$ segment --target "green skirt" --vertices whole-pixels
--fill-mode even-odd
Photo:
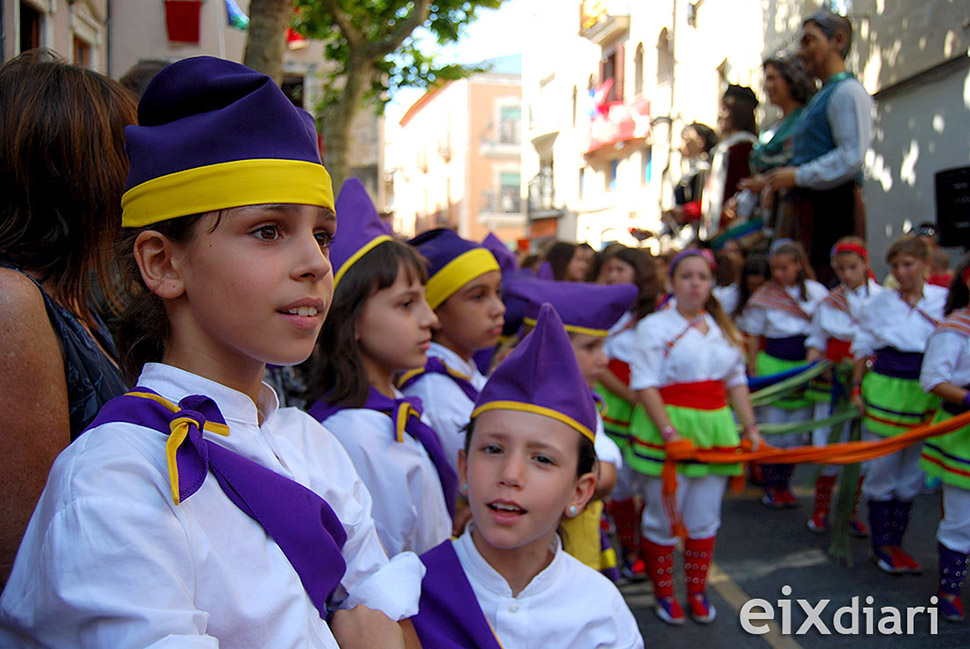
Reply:
[[[921,454],[920,465],[927,475],[938,477],[941,481],[950,485],[970,490],[970,424],[945,435],[925,440]],[[934,417],[933,423],[943,422],[952,419],[953,415],[940,408]]]
[[[730,408],[726,406],[716,410],[705,410],[667,405],[666,409],[672,424],[683,438],[691,440],[697,448],[735,451],[739,449],[740,441],[735,421]],[[632,441],[626,452],[626,460],[636,472],[653,476],[660,476],[666,456],[663,440],[658,429],[642,407],[638,405],[634,410],[630,426]],[[700,477],[710,475],[740,475],[742,471],[741,463],[721,464],[710,464],[693,460],[678,463],[678,473],[690,477]]]
[[[798,360],[792,361],[780,359],[769,355],[761,350],[756,357],[756,373],[757,377],[768,376],[788,371],[806,364],[805,360]],[[795,391],[771,403],[771,406],[787,410],[796,410],[804,408],[811,404],[805,396],[805,388]]]
[[[940,402],[940,398],[934,395],[925,393],[921,388],[917,379],[906,379],[890,377],[874,372],[868,372],[862,382],[862,395],[865,406],[865,415],[864,422],[868,431],[883,436],[893,436],[925,423],[931,419]]]
[[[625,449],[629,445],[630,429],[630,421],[633,411],[633,405],[621,397],[613,393],[601,384],[597,383],[594,388],[595,392],[603,399],[603,407],[601,411],[605,432],[621,449]]]

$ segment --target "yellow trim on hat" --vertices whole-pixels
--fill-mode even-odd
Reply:
[[[472,280],[492,270],[500,270],[497,262],[493,254],[484,248],[476,248],[469,250],[453,259],[428,280],[426,288],[426,298],[430,308],[435,309],[463,286]]]
[[[604,329],[595,329],[572,325],[564,324],[564,329],[568,332],[595,336],[600,337],[606,337],[609,333],[609,331]],[[523,323],[534,328],[537,321],[533,318],[525,317],[523,319]]]
[[[476,408],[472,413],[470,419],[475,418],[486,411],[500,409],[529,412],[546,416],[566,424],[578,431],[592,442],[595,442],[595,433],[571,417],[555,410],[542,406],[514,401],[500,400],[486,403]]]
[[[393,240],[389,235],[379,235],[363,246],[344,262],[338,270],[334,278],[335,289],[340,280],[353,264],[360,260],[366,254],[378,245],[386,241]]]
[[[305,204],[334,209],[334,199],[330,176],[321,164],[306,161],[275,159],[251,159],[219,163],[177,172],[146,181],[129,189],[122,197],[122,227],[136,228],[179,217],[239,206],[267,204]]]

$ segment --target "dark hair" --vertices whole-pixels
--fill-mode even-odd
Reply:
[[[911,234],[905,234],[893,240],[887,250],[885,257],[886,262],[890,263],[893,258],[900,254],[907,254],[926,262],[929,258],[929,248],[925,242],[917,235]]]
[[[90,304],[92,273],[106,289],[111,285],[108,279],[112,246],[121,231],[121,201],[129,165],[124,150],[124,127],[137,122],[136,104],[129,94],[114,81],[95,72],[65,63],[49,50],[33,50],[19,55],[0,68],[0,258],[37,276],[50,285],[54,300],[91,324]]]
[[[579,477],[592,472],[596,465],[597,458],[594,443],[585,436],[577,432],[578,440],[578,459],[576,476]],[[464,448],[466,455],[469,453],[471,442],[475,427],[476,420],[473,419],[460,430],[465,434],[464,443]]]
[[[808,257],[803,246],[799,243],[793,240],[787,239],[779,239],[769,249],[769,262],[772,257],[783,255],[787,256],[801,264],[796,279],[796,285],[799,289],[800,300],[805,302],[808,298],[806,284],[806,280],[812,277],[811,268],[809,264]]]
[[[566,277],[567,267],[577,248],[576,244],[560,241],[556,241],[547,252],[545,256],[545,261],[548,261],[552,269],[555,280],[564,281]]]
[[[647,250],[623,247],[616,250],[613,257],[630,265],[634,268],[634,282],[640,291],[631,310],[637,321],[655,311],[659,295],[663,292],[652,256]]]
[[[425,284],[427,280],[427,263],[414,247],[396,240],[390,240],[379,244],[354,263],[345,273],[335,288],[332,304],[317,342],[317,361],[309,392],[310,400],[321,397],[331,404],[340,404],[354,408],[363,407],[368,397],[370,386],[355,334],[355,325],[368,299],[379,291],[393,285],[402,269],[407,273],[408,281],[412,283],[416,279]]]
[[[691,129],[703,140],[704,144],[703,148],[705,153],[709,153],[718,143],[719,140],[715,130],[705,124],[695,121],[685,127],[683,130]]]
[[[801,59],[796,55],[779,52],[763,60],[762,68],[772,66],[785,81],[792,99],[799,104],[804,105],[814,95],[816,88],[814,81],[808,74]]]
[[[815,24],[828,40],[832,40],[837,33],[844,33],[846,37],[844,46],[839,53],[844,60],[847,56],[851,48],[853,33],[852,26],[849,20],[845,17],[825,9],[816,12],[805,18],[803,22],[803,26],[811,23]]]
[[[747,258],[742,267],[739,283],[739,297],[738,304],[732,316],[738,317],[743,311],[752,294],[747,288],[746,277],[754,275],[760,276],[766,280],[770,279],[770,266],[766,257],[762,255],[752,255]]]
[[[944,310],[944,314],[948,316],[955,310],[970,305],[970,290],[962,278],[970,266],[970,251],[962,258],[957,266],[949,287],[949,291]]]
[[[731,84],[725,92],[722,98],[722,104],[727,111],[732,128],[737,131],[757,133],[757,126],[754,112],[759,102],[755,94],[750,87]]]
[[[139,100],[149,84],[156,74],[169,65],[169,63],[165,61],[154,59],[141,60],[130,68],[119,80],[120,85],[131,92]]]
[[[134,255],[134,243],[140,233],[147,230],[155,230],[176,244],[186,244],[194,235],[198,224],[204,215],[197,214],[159,222],[143,228],[124,229],[117,245],[118,268],[127,299],[118,325],[117,340],[122,369],[129,384],[134,384],[145,363],[161,361],[167,344],[171,336],[171,328],[163,299],[146,287]],[[218,226],[221,219],[221,211],[212,229]]]
[[[742,263],[742,258],[736,254],[721,251],[713,254],[717,265],[717,269],[714,273],[715,279],[715,285],[720,287],[727,286],[737,283],[739,276]]]

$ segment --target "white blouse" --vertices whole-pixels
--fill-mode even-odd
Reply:
[[[324,424],[337,438],[347,451],[373,499],[372,514],[381,540],[389,556],[394,556],[403,551],[412,551],[419,554],[431,549],[450,537],[452,524],[437,471],[427,452],[418,440],[405,433],[401,443],[395,439],[394,419],[383,412],[363,408],[341,410],[326,419]]]
[[[91,647],[307,647],[336,649],[337,644],[285,555],[259,524],[231,503],[211,474],[196,493],[176,507],[171,496],[165,448],[167,435],[129,423],[106,423],[86,432],[59,455],[27,530],[8,583],[0,598],[0,646]],[[371,498],[343,448],[330,433],[306,413],[290,408],[279,409],[275,393],[264,384],[257,404],[240,392],[169,365],[147,364],[138,382],[174,402],[193,394],[205,394],[216,402],[232,431],[228,438],[204,432],[206,438],[296,481],[322,496],[338,516],[348,535],[342,553],[348,566],[335,599],[343,609],[364,604],[398,620],[415,614],[424,570],[416,555],[407,552],[388,562],[371,518]]]
[[[928,393],[936,386],[948,382],[960,387],[970,386],[970,337],[955,331],[943,329],[935,331],[929,338],[923,359],[920,377],[920,385],[923,390]]]
[[[421,398],[424,414],[429,424],[436,432],[453,467],[457,468],[458,451],[464,448],[464,435],[462,431],[468,424],[475,404],[450,377],[439,374],[427,373],[402,391],[407,396],[414,396]],[[446,366],[468,378],[473,387],[480,391],[488,379],[480,373],[473,362],[467,362],[456,353],[445,346],[432,342],[427,355],[440,359]]]
[[[874,296],[886,290],[870,278],[866,284],[862,284],[854,290],[843,286],[849,307],[849,314],[823,301],[818,306],[812,319],[812,330],[805,343],[806,348],[811,347],[824,351],[830,338],[846,341],[850,341],[854,338],[863,306]]]
[[[678,383],[686,383],[712,380],[723,381],[727,390],[747,382],[744,356],[740,348],[730,343],[711,315],[705,313],[703,317],[708,327],[707,333],[703,334],[695,327],[674,307],[646,316],[636,327],[637,352],[631,363],[631,389],[638,390],[652,387],[657,388]],[[672,348],[669,344],[676,340]]]
[[[791,286],[784,289],[807,315],[809,320],[777,309],[768,309],[752,305],[750,300],[741,315],[736,320],[737,325],[743,332],[755,336],[763,336],[769,338],[786,338],[799,335],[809,335],[811,328],[811,319],[819,304],[828,294],[828,290],[820,283],[810,279],[805,281],[807,299],[802,300],[800,290],[797,286]]]
[[[563,649],[639,649],[645,646],[635,619],[619,591],[611,581],[562,550],[558,535],[555,542],[553,561],[514,597],[508,583],[480,554],[474,544],[470,524],[464,534],[453,542],[455,551],[480,606],[500,643],[504,649],[534,649],[540,647]]]
[[[855,359],[867,358],[879,349],[888,346],[903,352],[924,352],[929,338],[942,318],[948,291],[944,288],[928,284],[923,286],[923,295],[915,307],[910,307],[899,295],[897,291],[884,291],[870,299],[861,310],[858,332],[852,341],[851,353]]]

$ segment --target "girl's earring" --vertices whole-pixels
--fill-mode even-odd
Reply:
[[[570,505],[567,511],[568,516],[571,518],[576,516],[578,512],[577,507],[574,505]]]
[[[467,494],[468,488],[468,487],[467,483],[462,483],[460,487],[460,492],[463,494]]]

